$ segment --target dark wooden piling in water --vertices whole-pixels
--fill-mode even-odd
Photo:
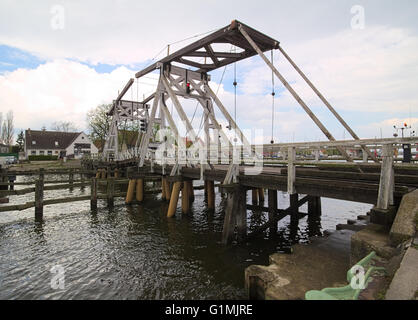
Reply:
[[[113,177],[107,179],[107,203],[108,207],[113,207],[114,205],[115,184],[115,178],[111,178]]]
[[[90,204],[91,210],[96,210],[97,208],[97,179],[93,177],[91,180],[91,187]]]
[[[189,213],[190,209],[190,192],[189,190],[190,186],[189,181],[184,181],[183,184],[182,191],[181,189],[182,208],[182,213],[186,214]]]
[[[208,180],[207,181],[207,198],[208,196],[207,205],[208,209],[211,210],[215,209],[215,196],[214,185],[214,181]]]
[[[43,214],[44,186],[44,180],[42,179],[38,179],[35,183],[35,215],[38,216],[42,216]]]
[[[277,233],[277,222],[275,217],[277,209],[278,209],[278,203],[277,190],[268,189],[268,207],[269,211],[268,212],[268,218],[270,223],[271,221],[270,232],[274,234]]]

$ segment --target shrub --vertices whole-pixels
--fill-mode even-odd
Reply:
[[[28,157],[29,161],[48,161],[57,160],[58,158],[58,156],[50,155],[29,155]]]

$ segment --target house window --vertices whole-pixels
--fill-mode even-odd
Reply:
[[[36,151],[34,150],[32,150],[31,153],[31,155],[36,155]]]
[[[32,142],[32,145],[36,145],[36,141],[34,139]]]
[[[58,141],[55,141],[55,146],[59,146],[59,145]]]
[[[40,155],[44,155],[44,151],[42,150],[40,151],[39,152]]]
[[[84,140],[84,136],[83,136],[80,138]]]
[[[60,152],[56,151],[55,150],[55,154],[58,154]]]
[[[52,155],[52,151],[48,151],[48,155]]]

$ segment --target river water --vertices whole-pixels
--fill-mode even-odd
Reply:
[[[107,208],[105,201],[99,201],[97,211],[91,211],[89,201],[45,206],[43,219],[35,221],[33,208],[18,212],[0,212],[0,299],[245,299],[244,271],[247,266],[254,264],[267,265],[269,255],[293,243],[308,243],[311,236],[321,236],[322,232],[368,211],[371,205],[323,198],[321,220],[308,221],[307,217],[300,220],[298,228],[290,228],[290,219],[286,218],[279,222],[279,229],[276,235],[265,233],[247,243],[222,246],[220,242],[222,230],[225,200],[216,192],[216,209],[214,213],[206,211],[203,191],[195,191],[195,199],[191,214],[182,216],[179,207],[175,218],[166,219],[167,204],[161,202],[160,195],[147,195],[144,205],[125,206],[124,199],[118,198],[113,209]],[[89,194],[89,187],[84,189],[45,191],[45,199]],[[248,225],[250,231],[267,220],[267,214],[255,211],[248,211]],[[10,197],[10,204],[33,201],[33,194]],[[279,193],[279,208],[286,208],[290,202],[286,194]],[[46,180],[67,178],[46,176]],[[19,176],[17,181],[26,181],[30,179]],[[27,188],[27,186],[16,186],[16,189]],[[306,212],[306,205],[300,210]],[[61,282],[55,282],[59,275]],[[249,193],[246,199],[252,200]],[[56,283],[62,286],[57,288]]]

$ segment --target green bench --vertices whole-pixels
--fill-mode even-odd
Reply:
[[[348,285],[343,287],[331,288],[325,288],[321,290],[311,290],[306,292],[305,297],[306,300],[357,300],[361,291],[367,288],[368,283],[372,280],[371,276],[373,272],[378,271],[384,271],[385,273],[385,268],[381,267],[376,267],[372,265],[373,259],[377,255],[374,251],[360,261],[347,272],[347,277]],[[362,289],[356,282],[353,286],[351,281],[356,281],[356,278],[353,278],[357,275],[360,268],[358,267],[362,267],[364,271],[364,284]]]

